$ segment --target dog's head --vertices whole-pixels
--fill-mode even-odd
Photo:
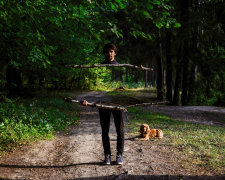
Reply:
[[[148,125],[146,124],[142,124],[140,128],[140,133],[143,134],[147,134],[147,131],[150,129]]]

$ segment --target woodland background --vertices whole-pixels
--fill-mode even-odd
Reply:
[[[210,105],[225,106],[225,100],[225,4],[224,0],[144,0],[140,1],[134,0],[116,0],[112,1],[104,0],[13,0],[0,0],[0,88],[1,96],[26,96],[36,90],[83,89],[92,89],[107,88],[107,84],[115,82],[117,86],[135,87],[139,86],[156,87],[158,100],[167,100],[176,105]],[[103,62],[102,48],[108,41],[116,44],[118,48],[117,60],[121,63],[126,63],[145,66],[154,68],[154,72],[148,73],[123,69],[115,69],[110,71],[104,68],[82,69],[75,69],[64,67],[68,64],[97,64]]]

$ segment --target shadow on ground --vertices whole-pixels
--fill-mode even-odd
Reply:
[[[103,177],[84,178],[77,178],[77,180],[96,180],[94,179],[101,180],[136,180],[224,180],[225,178],[225,176],[191,176],[173,175],[128,175],[125,173],[122,174],[117,176],[115,175]]]

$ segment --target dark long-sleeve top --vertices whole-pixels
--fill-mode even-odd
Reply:
[[[107,60],[105,60],[100,64],[119,64],[115,59],[112,61],[105,59]]]

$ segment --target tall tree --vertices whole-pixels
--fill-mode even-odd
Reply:
[[[158,33],[159,45],[159,51],[157,59],[157,99],[161,101],[163,100],[163,60],[162,45],[162,41],[161,32],[159,29]]]
[[[172,68],[171,51],[171,31],[169,28],[166,32],[166,100],[172,103]]]

